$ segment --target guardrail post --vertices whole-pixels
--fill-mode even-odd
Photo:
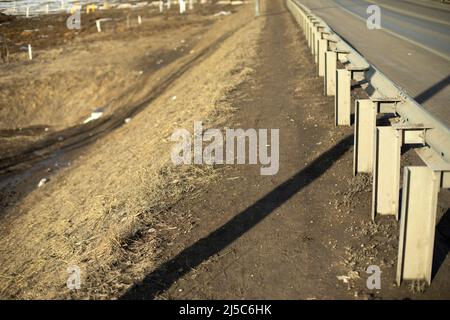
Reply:
[[[401,137],[398,130],[391,126],[377,127],[376,129],[374,154],[372,206],[372,219],[375,219],[376,214],[387,215],[398,215],[398,198],[400,167],[400,154],[402,142]]]
[[[335,94],[336,79],[337,57],[337,53],[333,51],[328,51],[326,52],[325,53],[325,72],[324,87],[324,91],[325,95],[330,96],[336,95]]]
[[[318,42],[318,75],[321,76],[325,76],[325,55],[328,49],[328,41],[325,39],[320,39]]]
[[[375,103],[369,99],[355,100],[355,120],[354,143],[354,148],[353,171],[354,175],[361,172],[370,173],[372,172],[373,155],[375,136],[376,125],[377,107],[376,103]]]
[[[319,65],[320,57],[321,53],[320,49],[321,43],[320,43],[324,38],[324,34],[323,36],[324,30],[323,32],[324,27],[317,24],[315,27],[315,44],[314,42],[315,48],[314,55],[315,63]]]
[[[315,27],[313,26],[311,30],[311,54],[312,54],[314,58],[314,63],[315,61],[315,51],[316,37],[315,30],[314,32]]]
[[[400,234],[397,269],[397,284],[400,285],[402,280],[426,280],[429,285],[431,281],[431,273],[434,242],[435,225],[437,202],[437,197],[439,189],[439,175],[427,167],[410,167],[408,166],[404,168],[404,174]]]
[[[308,47],[311,48],[311,21],[308,21],[308,24],[306,32],[307,34],[306,38],[308,41]]]
[[[394,114],[397,103],[401,101],[397,98],[379,98],[373,97],[370,99],[355,100],[355,117],[354,148],[353,171],[354,175],[361,173],[372,173],[373,169],[373,155],[375,139],[376,123],[377,114],[382,113],[383,114],[389,113]]]
[[[401,124],[399,125],[380,127],[376,128],[374,152],[373,177],[373,184],[372,219],[374,220],[377,214],[382,215],[395,215],[398,221],[399,209],[399,192],[401,148],[403,144],[424,144],[425,134],[426,128],[421,125],[407,125]]]
[[[319,31],[315,31],[314,35],[315,39],[314,44],[314,61],[317,65],[318,64],[319,58],[319,42],[321,38],[321,36]]]
[[[310,19],[308,22],[308,46],[310,47],[311,51],[312,54],[312,46],[313,40],[312,36],[313,37],[312,33],[313,27],[312,22]]]
[[[403,280],[425,280],[429,286],[431,282],[436,220],[438,194],[441,188],[450,188],[450,165],[439,158],[439,164],[434,163],[430,166],[408,166],[404,168],[404,172],[400,229],[396,282],[399,286]],[[418,151],[419,155],[427,157],[426,153],[430,154],[434,153],[427,147]],[[433,158],[438,158],[434,154]]]
[[[306,39],[308,40],[308,47],[312,48],[311,47],[311,37],[312,23],[310,19],[312,18],[308,18],[306,33],[307,33]]]
[[[312,46],[311,45],[311,30],[312,28],[311,19],[309,15],[306,22],[306,36],[308,43],[308,47]]]
[[[351,71],[344,69],[336,69],[335,107],[335,125],[351,125]]]
[[[312,25],[310,21],[308,24],[308,45],[310,49],[311,51],[312,49],[312,40],[313,42],[312,37]],[[312,51],[311,52],[312,54]]]
[[[312,37],[311,50],[311,52],[314,57],[314,62],[317,63],[317,53],[318,49],[317,48],[317,42],[319,39],[319,35],[317,30],[319,22],[317,21],[313,21],[312,24],[312,29],[311,33]]]

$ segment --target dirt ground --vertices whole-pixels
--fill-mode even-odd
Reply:
[[[112,112],[105,122],[97,121],[67,135],[68,139],[41,146],[42,157],[20,157],[23,165],[12,169],[5,159],[2,180],[2,215],[0,221],[0,294],[1,298],[150,299],[427,299],[450,298],[449,238],[448,194],[441,196],[438,230],[441,260],[431,286],[424,291],[420,284],[405,284],[398,288],[394,285],[399,225],[392,219],[383,219],[374,223],[370,220],[371,181],[369,176],[352,177],[352,128],[334,127],[333,99],[322,95],[322,79],[318,78],[305,40],[282,0],[262,1],[262,15],[255,20],[252,5],[243,6],[219,21],[200,18],[192,25],[179,27],[191,36],[189,53],[173,57],[173,62],[158,69],[151,69],[146,79],[129,81],[139,87],[135,103],[120,104],[136,110],[128,124],[122,123],[127,113]],[[209,128],[255,128],[280,129],[280,170],[275,176],[260,176],[260,165],[200,166],[174,166],[170,160],[171,134],[176,127],[192,130],[193,122],[201,120]],[[367,290],[365,269],[370,265],[379,265],[382,272],[382,290]],[[66,286],[67,266],[78,265],[82,273],[82,289],[71,291]],[[94,40],[100,51],[116,50],[123,55],[128,40]],[[130,64],[146,50],[142,44],[141,52],[124,60],[124,71],[111,80],[111,87],[132,69]],[[409,150],[402,159],[406,164],[418,161]],[[42,188],[35,188],[42,176],[50,180]],[[174,32],[168,31],[167,38],[181,37],[176,26]],[[144,66],[154,64],[154,56],[142,62]],[[152,32],[140,36],[152,43]],[[42,56],[54,49],[43,48]],[[170,43],[163,42],[162,47],[170,49]],[[346,275],[347,284],[339,279]]]
[[[404,284],[400,289],[394,286],[398,237],[398,224],[392,219],[385,219],[373,224],[370,219],[371,181],[369,176],[352,177],[352,149],[353,137],[351,128],[334,128],[333,99],[322,96],[322,80],[317,77],[305,40],[282,1],[266,1],[264,16],[265,23],[258,44],[258,59],[249,63],[255,72],[250,81],[242,84],[231,96],[237,111],[232,119],[235,126],[246,128],[280,128],[280,172],[272,177],[259,176],[259,167],[238,166],[226,168],[222,177],[204,190],[204,197],[182,201],[173,210],[192,213],[196,218],[197,227],[184,236],[165,257],[165,262],[147,276],[143,282],[134,286],[123,298],[128,299],[152,298],[163,299],[402,299],[450,298],[450,291],[448,258],[441,266],[431,287],[421,294],[419,285]],[[369,290],[366,286],[366,268],[372,264],[380,266],[382,273],[382,290]],[[403,160],[408,163],[418,160],[408,153]],[[441,225],[447,236],[443,243],[448,245],[448,228]],[[348,283],[338,280],[339,276],[348,276]],[[441,208],[440,218],[449,206]],[[440,220],[448,223],[448,215]]]

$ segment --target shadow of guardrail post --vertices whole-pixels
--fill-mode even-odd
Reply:
[[[323,174],[341,157],[350,149],[353,136],[350,135],[340,141],[330,149],[323,153],[308,165],[247,208],[235,216],[229,221],[189,247],[183,250],[174,257],[161,265],[155,270],[146,276],[141,283],[132,286],[120,299],[154,299],[158,293],[166,290],[180,278],[214,255],[218,253],[255,226],[269,215],[276,209]]]

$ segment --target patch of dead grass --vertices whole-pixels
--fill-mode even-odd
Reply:
[[[164,235],[184,221],[186,217],[171,215],[171,207],[181,198],[195,195],[199,186],[218,176],[214,168],[206,166],[174,167],[170,161],[170,135],[177,127],[192,130],[193,121],[202,120],[207,127],[227,122],[232,113],[233,107],[226,98],[227,94],[250,76],[251,70],[249,66],[256,55],[255,44],[264,19],[253,20],[252,8],[245,8],[217,26],[212,32],[219,34],[224,34],[239,25],[249,24],[224,42],[218,50],[196,67],[176,81],[173,86],[127,124],[93,145],[82,158],[75,160],[71,167],[55,174],[49,183],[26,196],[14,214],[0,221],[0,278],[0,297],[5,298],[92,298],[99,299],[116,297],[135,281],[142,277],[157,264],[158,252],[164,249]],[[67,274],[66,270],[69,265],[79,265],[82,275],[82,288],[77,291],[69,291],[66,287]],[[145,236],[145,243],[135,246]]]

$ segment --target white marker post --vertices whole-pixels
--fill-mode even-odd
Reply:
[[[164,4],[162,0],[160,0],[159,3],[159,12],[162,13],[163,11],[163,6]]]
[[[255,0],[255,15],[256,17],[260,16],[260,2],[259,0]]]
[[[189,10],[193,10],[194,8],[193,4],[193,0],[189,0]]]
[[[99,32],[101,32],[101,21],[100,20],[96,20],[96,25],[98,33]]]
[[[29,8],[27,5],[26,10],[26,16],[28,19],[29,15]]]
[[[28,52],[29,60],[32,60],[32,48],[30,44],[28,44]]]
[[[171,0],[167,0],[167,9],[170,9],[171,5]]]
[[[179,0],[179,8],[180,14],[183,14],[184,13],[186,9],[186,5],[184,0]]]
[[[46,7],[46,14],[49,14],[49,4],[47,4]]]
[[[138,25],[141,25],[142,24],[142,20],[140,15],[138,15]]]

